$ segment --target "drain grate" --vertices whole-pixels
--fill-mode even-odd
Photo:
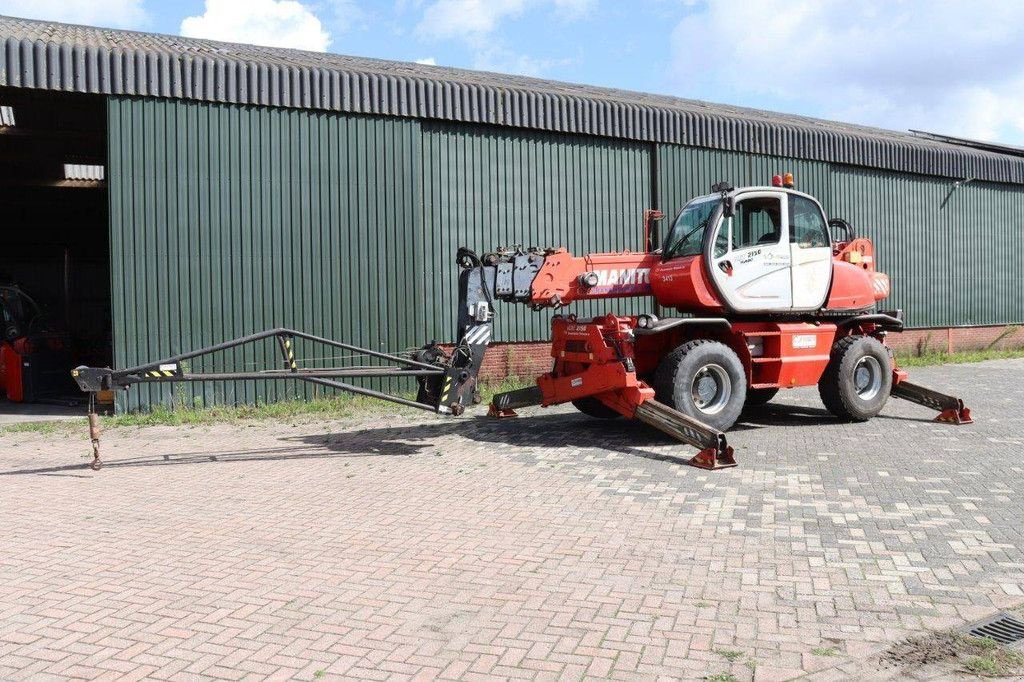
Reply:
[[[1024,622],[1011,614],[1000,612],[991,617],[964,627],[961,631],[972,636],[990,638],[1003,645],[1017,645],[1024,642]]]

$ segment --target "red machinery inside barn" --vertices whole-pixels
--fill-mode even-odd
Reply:
[[[67,372],[73,363],[69,347],[69,337],[48,321],[36,301],[18,286],[2,285],[0,289],[0,366],[0,395],[12,402],[35,402],[67,396],[75,387],[68,379]]]

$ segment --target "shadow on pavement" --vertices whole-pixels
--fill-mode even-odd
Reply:
[[[307,443],[282,447],[262,448],[252,448],[240,450],[185,452],[128,458],[103,459],[103,470],[123,468],[218,463],[281,461],[324,458],[344,454],[351,457],[403,456],[416,454],[421,450],[406,443],[396,443],[394,448],[390,448],[387,441],[378,441],[378,447],[368,449],[366,442],[361,442],[358,450],[354,449],[344,452],[333,450],[310,451],[310,446],[325,445],[325,436],[310,436]],[[0,471],[0,477],[19,475],[56,475],[61,473],[88,469],[88,462],[54,467]],[[361,436],[364,431],[353,431],[344,435]],[[89,449],[87,441],[81,449]],[[392,431],[386,428],[378,431]],[[422,428],[432,428],[429,424]]]
[[[839,423],[836,417],[823,408],[806,407],[797,405],[774,403],[769,403],[765,405],[746,407],[736,425],[731,429],[729,433],[747,429],[771,426],[784,426],[805,425],[809,427]]]
[[[494,419],[482,415],[458,419],[450,418],[404,426],[369,428],[334,433],[283,437],[277,441],[292,444],[272,447],[214,451],[205,450],[105,460],[104,469],[220,463],[283,461],[340,457],[406,457],[438,451],[440,446],[433,439],[455,435],[474,441],[498,445],[549,448],[601,449],[649,459],[683,463],[695,453],[693,449],[640,422],[619,419],[607,420],[593,419],[580,414],[560,412],[528,415],[513,419]],[[730,433],[773,426],[803,425],[809,427],[840,423],[825,410],[785,404],[770,404],[746,409]],[[67,475],[87,469],[87,462],[54,467],[0,471],[0,476],[31,475]],[[674,446],[671,452],[644,448]],[[82,442],[83,453],[88,447],[88,442]]]

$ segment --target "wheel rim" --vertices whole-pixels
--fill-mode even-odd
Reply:
[[[691,388],[692,399],[697,409],[706,414],[714,414],[720,412],[729,402],[732,391],[731,382],[727,372],[722,366],[715,364],[706,364],[695,373]]]
[[[854,369],[854,387],[857,394],[862,400],[871,400],[880,392],[882,384],[882,371],[880,362],[874,356],[863,356],[857,363]]]

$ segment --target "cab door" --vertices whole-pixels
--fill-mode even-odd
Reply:
[[[831,285],[833,253],[826,220],[819,204],[811,198],[791,193],[788,197],[788,220],[792,266],[793,309],[799,311],[819,310],[824,304]]]
[[[766,191],[738,194],[732,217],[721,218],[711,245],[711,275],[726,303],[732,310],[739,312],[770,312],[791,310],[793,302],[793,282],[791,274],[792,251],[788,231],[788,205],[785,193]]]

